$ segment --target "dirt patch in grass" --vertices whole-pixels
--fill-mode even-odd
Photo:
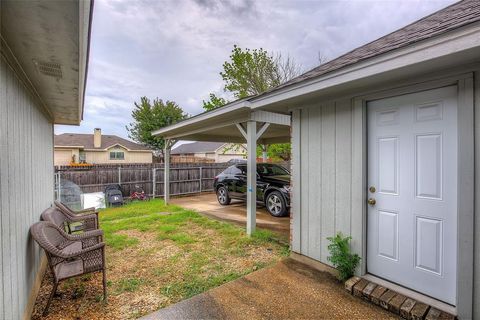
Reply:
[[[135,203],[119,208],[109,209],[102,212],[100,224],[105,233],[107,259],[108,303],[103,302],[101,274],[95,274],[65,281],[60,284],[57,295],[52,302],[47,319],[130,319],[139,317],[237,278],[263,267],[274,263],[288,254],[288,248],[275,240],[275,235],[261,230],[252,237],[247,237],[242,229],[234,225],[209,219],[196,213],[174,206],[165,206],[162,201],[156,200],[144,203]],[[43,319],[41,315],[51,289],[51,276],[48,271],[43,280],[33,314],[33,319]],[[167,212],[171,214],[159,215],[158,212]]]

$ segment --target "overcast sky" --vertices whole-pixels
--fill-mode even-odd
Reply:
[[[238,0],[234,1],[198,0],[142,1],[125,0],[115,1],[95,0],[84,116],[81,126],[56,126],[56,133],[71,132],[92,133],[94,127],[102,127],[102,133],[128,137],[125,127],[131,120],[131,112],[135,102],[142,96],[176,101],[188,114],[193,115],[202,112],[202,102],[212,92],[223,95],[223,86],[219,73],[234,44],[244,48],[263,48],[269,51],[291,56],[307,70],[317,65],[319,52],[329,60],[455,2],[455,0],[397,0],[369,1],[360,0],[314,1],[298,1]]]

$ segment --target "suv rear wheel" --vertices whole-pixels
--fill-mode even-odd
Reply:
[[[217,198],[218,202],[222,205],[229,205],[231,201],[231,199],[229,196],[228,191],[224,186],[220,186],[217,190]]]
[[[267,209],[272,216],[278,217],[282,217],[287,215],[287,210],[286,203],[282,195],[279,191],[274,191],[269,194],[268,195],[265,201],[265,205]]]

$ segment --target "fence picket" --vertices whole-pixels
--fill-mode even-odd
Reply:
[[[101,165],[85,168],[56,167],[55,173],[57,192],[58,196],[61,191],[57,188],[62,185],[61,180],[68,180],[79,186],[82,192],[86,193],[95,192],[103,192],[106,186],[112,184],[120,184],[124,196],[128,196],[133,192],[136,185],[139,185],[149,196],[156,197],[163,197],[164,168],[157,164],[145,165],[125,165],[117,166],[107,165],[103,166]],[[171,165],[170,174],[171,195],[182,195],[213,191],[213,178],[230,165],[226,163],[201,163],[197,164],[191,163],[177,163]]]

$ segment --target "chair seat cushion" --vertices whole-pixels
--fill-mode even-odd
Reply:
[[[64,279],[83,274],[84,273],[83,262],[80,258],[76,260],[63,262],[55,266],[55,273],[57,277],[58,281]]]
[[[82,250],[82,242],[80,241],[76,241],[62,249],[62,252],[69,254],[79,252]]]

